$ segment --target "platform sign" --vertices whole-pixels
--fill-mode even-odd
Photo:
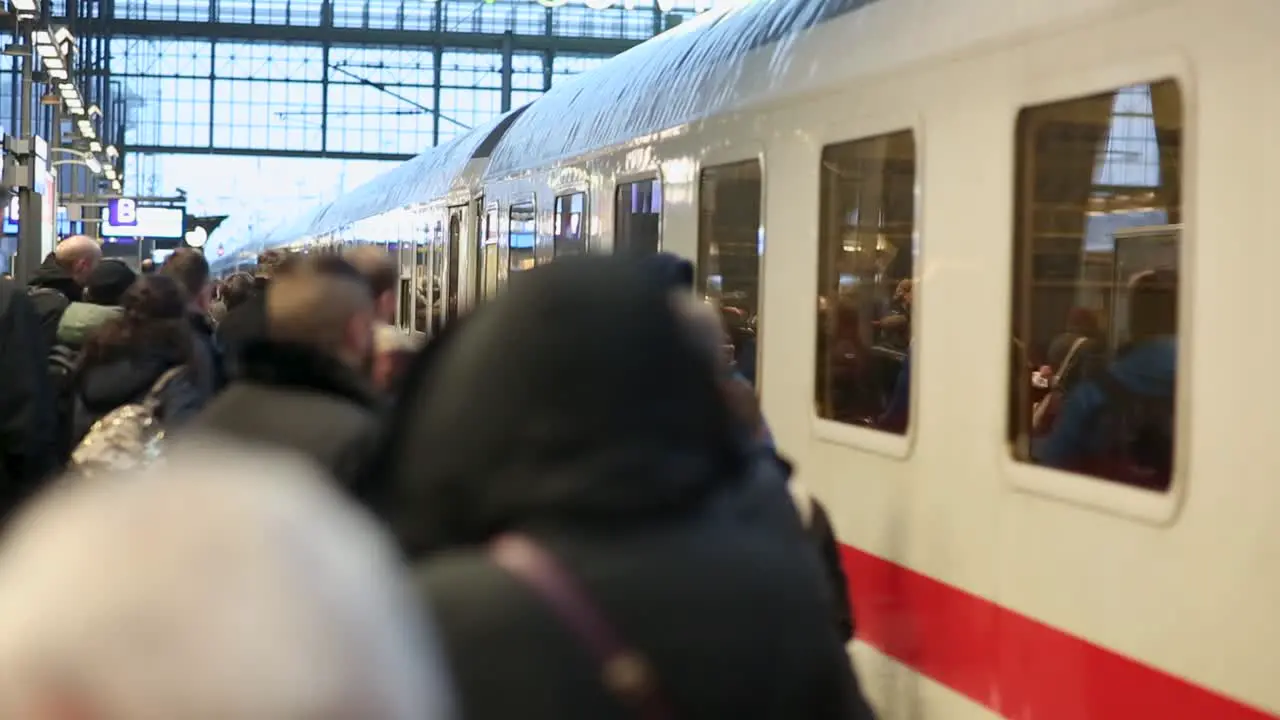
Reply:
[[[138,225],[137,208],[135,200],[127,197],[108,200],[108,221],[110,225],[117,227],[132,227]]]

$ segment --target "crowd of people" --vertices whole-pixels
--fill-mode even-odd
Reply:
[[[27,286],[0,278],[0,506],[6,534],[0,546],[0,717],[261,720],[325,718],[357,720],[639,718],[863,719],[873,717],[846,651],[855,625],[831,527],[822,506],[791,479],[791,467],[777,450],[719,312],[694,299],[690,263],[666,254],[644,259],[573,257],[518,275],[503,294],[447,327],[421,349],[393,326],[398,275],[388,256],[365,249],[343,257],[264,253],[254,275],[215,280],[200,252],[183,249],[141,274],[102,256],[94,240],[64,239]],[[145,430],[153,452],[135,446]]]

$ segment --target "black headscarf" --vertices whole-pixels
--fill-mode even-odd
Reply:
[[[449,546],[483,542],[496,533],[519,526],[612,527],[688,512],[743,477],[750,448],[734,427],[717,386],[713,364],[679,320],[666,290],[655,286],[647,268],[631,259],[584,257],[563,259],[520,275],[505,292],[427,349],[411,369],[374,482],[382,488],[371,503],[389,522],[411,557]]]

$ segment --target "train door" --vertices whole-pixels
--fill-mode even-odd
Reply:
[[[434,255],[433,248],[441,229],[438,217],[423,211],[410,230],[413,240],[413,254],[414,276],[411,286],[413,299],[410,329],[415,336],[428,334],[432,307],[435,299],[433,265]]]
[[[463,242],[466,206],[449,207],[448,230],[444,246],[438,250],[444,259],[442,270],[443,277],[442,290],[444,297],[444,313],[441,325],[458,318],[460,309],[459,297],[460,265],[460,249]]]
[[[397,313],[397,327],[408,330],[412,328],[415,304],[415,250],[416,244],[414,223],[415,217],[410,213],[406,213],[402,216],[398,217],[394,227],[395,257],[399,273]]]

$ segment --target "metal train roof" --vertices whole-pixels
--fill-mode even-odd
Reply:
[[[783,77],[797,34],[833,19],[848,14],[882,0],[758,0],[701,16],[632,49],[572,81],[554,86],[512,124],[493,154],[486,177],[497,177],[577,156],[662,131],[739,106],[752,99],[748,85],[758,86],[759,78],[744,72],[745,59],[751,51],[768,47],[767,75],[773,78]]]
[[[451,190],[454,182],[471,160],[487,157],[504,131],[522,112],[522,108],[499,116],[446,143],[430,149],[340,197],[322,209],[297,236],[316,236],[335,231],[352,223],[400,208],[441,198]],[[273,233],[268,242],[278,242],[283,239]]]

